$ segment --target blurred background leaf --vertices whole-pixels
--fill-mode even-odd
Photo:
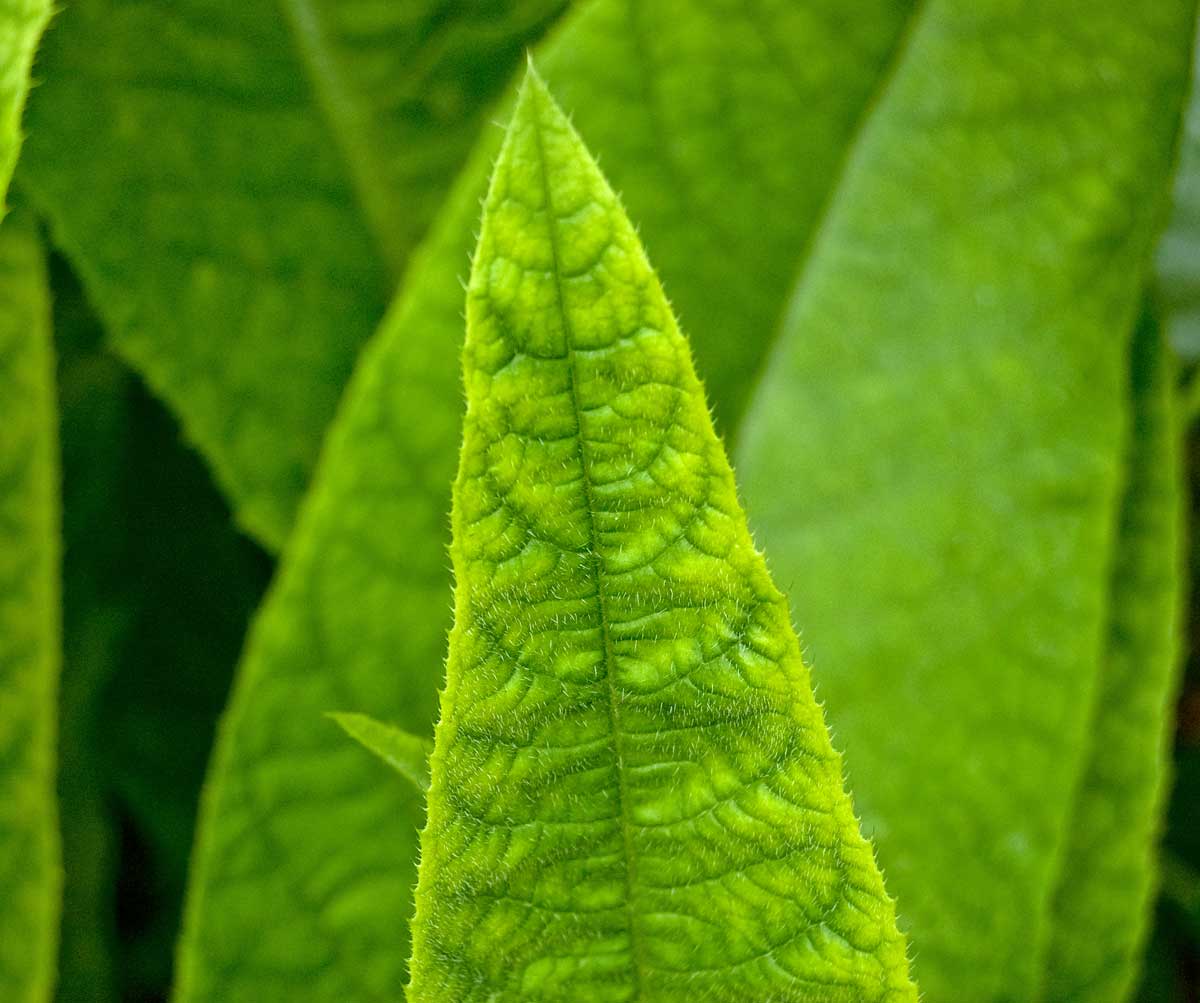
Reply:
[[[420,3],[191,0],[75,0],[54,20],[36,65],[42,83],[30,103],[20,177],[80,276],[114,346],[180,416],[186,436],[207,456],[242,525],[273,549],[282,544],[355,354],[382,315],[387,297],[472,142],[492,97],[503,87],[522,50],[559,14],[565,0],[526,0]]]

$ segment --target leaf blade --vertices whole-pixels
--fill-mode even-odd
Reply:
[[[454,493],[455,623],[432,765],[428,823],[422,835],[410,998],[418,1000],[557,1000],[569,989],[601,1001],[785,994],[797,999],[916,1000],[893,910],[855,818],[780,595],[752,543],[687,347],[627,217],[573,130],[531,69],[522,88],[488,196],[468,296],[464,446]]]
[[[30,72],[35,52],[51,12],[50,4],[45,0],[19,0],[0,13],[0,35],[5,53],[5,62],[0,77],[0,191],[5,198],[17,162],[22,138],[22,119],[30,84]],[[8,207],[5,201],[0,210],[4,210]]]
[[[50,345],[50,310],[42,250],[31,217],[17,212],[0,224],[0,398],[6,402],[5,426],[0,438],[0,909],[0,995],[23,1003],[45,1003],[52,997],[62,879],[55,789],[58,675],[61,661],[58,464],[52,351]]]
[[[1129,338],[1161,194],[1169,172],[1175,120],[1186,79],[1191,4],[1153,4],[1127,23],[1117,10],[1023,9],[1011,28],[1012,47],[994,32],[1002,12],[952,3],[927,3],[891,84],[876,108],[797,290],[773,362],[750,414],[738,456],[753,520],[791,591],[835,730],[846,744],[850,782],[914,939],[917,976],[929,1000],[1033,998],[1042,980],[1052,891],[1071,798],[1083,764],[1085,719],[1100,667],[1124,448]],[[1071,67],[1081,51],[1106,62],[1122,82],[1111,90]],[[907,723],[903,737],[888,726],[897,718]]]
[[[302,982],[312,998],[334,1003],[366,989],[352,981],[315,985],[304,963],[311,954],[329,952],[333,969],[368,970],[361,958],[400,955],[411,909],[416,837],[424,805],[378,785],[378,771],[332,729],[309,725],[333,707],[367,708],[417,735],[432,735],[451,609],[446,573],[449,497],[461,435],[462,288],[457,275],[469,256],[483,188],[500,136],[483,139],[429,238],[414,258],[408,283],[357,367],[277,577],[246,648],[209,776],[180,951],[179,1003],[244,994],[263,1002],[278,985]],[[788,213],[722,199],[709,208],[739,233],[738,247],[754,249],[764,232],[799,247],[826,189],[819,168],[836,161],[839,149],[809,159],[758,152],[753,173],[744,157],[734,157],[741,131],[727,115],[716,120],[724,130],[713,137],[710,118],[682,114],[668,132],[654,133],[644,111],[647,71],[629,32],[629,0],[602,0],[575,9],[538,56],[556,86],[573,95],[574,112],[603,143],[600,150],[654,241],[657,258],[676,262],[668,275],[674,295],[691,288],[692,333],[703,327],[714,345],[730,330],[720,326],[740,311],[740,338],[758,338],[745,317],[769,318],[779,305],[769,297],[726,301],[687,265],[709,242],[701,225],[674,242],[675,221],[696,216],[663,161],[664,150],[717,144],[721,161],[749,174],[736,182],[745,189],[788,193]],[[875,73],[871,59],[884,56],[907,8],[883,1],[874,15],[844,26],[839,4],[730,9],[723,3],[652,0],[638,5],[643,29],[675,53],[670,79],[712,78],[702,100],[738,107],[757,93],[776,96],[763,113],[803,124],[802,136],[843,136],[851,130]],[[369,894],[356,876],[388,873],[396,881],[350,924],[312,920],[323,908],[289,892],[286,883],[303,885],[330,858],[347,867],[347,887]],[[296,792],[258,780],[260,751],[268,747],[279,764],[293,757],[309,782],[310,815],[295,811]],[[307,946],[299,962],[257,935],[285,918]],[[740,39],[743,72],[735,78],[712,74],[711,52],[725,50]],[[265,859],[290,878],[271,888],[248,878],[239,861]],[[316,765],[323,756],[355,779],[338,789]],[[267,834],[246,825],[248,803],[275,822]],[[809,77],[794,69],[808,47],[822,54]],[[405,979],[402,956],[384,983],[394,997]],[[832,43],[848,31],[863,44],[852,51]],[[761,41],[764,34],[783,43],[784,60]]]

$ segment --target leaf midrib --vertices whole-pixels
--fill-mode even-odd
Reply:
[[[625,861],[625,906],[629,935],[633,991],[632,1002],[643,998],[639,940],[633,901],[636,884],[636,859],[632,842],[632,827],[628,812],[628,795],[624,769],[624,755],[618,698],[613,679],[615,668],[603,571],[597,541],[594,497],[589,463],[583,435],[582,413],[577,390],[576,357],[573,326],[563,296],[562,273],[556,228],[557,222],[548,176],[539,105],[532,119],[547,220],[548,240],[551,252],[556,299],[564,332],[569,382],[568,391],[575,423],[588,533],[588,551],[596,589],[607,688],[609,724],[616,765],[618,809]]]

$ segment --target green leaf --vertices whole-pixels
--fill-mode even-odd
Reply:
[[[422,791],[427,791],[429,786],[429,773],[428,760],[432,750],[432,742],[426,739],[375,720],[367,715],[352,713],[330,713],[330,717],[350,736]]]
[[[1041,999],[1065,1003],[1128,999],[1134,986],[1149,925],[1156,870],[1156,849],[1166,785],[1165,762],[1173,710],[1182,603],[1180,437],[1175,405],[1173,359],[1154,318],[1147,313],[1136,332],[1132,353],[1132,435],[1111,576],[1107,651],[1102,659],[1086,740],[1088,752],[1070,820],[1050,921],[1051,930]]]
[[[410,998],[417,1003],[481,1000],[764,998],[823,1001],[917,1000],[892,907],[856,822],[786,607],[753,545],[685,341],[623,209],[570,126],[532,70],[526,79],[493,176],[467,295],[466,421],[453,509],[455,616],[421,852]]]
[[[0,997],[19,1003],[44,1003],[52,997],[61,883],[55,790],[56,707],[61,656],[57,429],[50,330],[50,310],[42,248],[30,216],[18,212],[0,225],[0,401],[4,401],[4,420],[0,438]]]
[[[38,42],[52,11],[49,0],[15,0],[0,11],[0,50],[4,54],[0,77],[0,218],[5,210],[4,202],[18,157],[22,136],[22,116],[30,84],[30,70]]]
[[[794,603],[834,732],[845,749],[850,782],[915,948],[915,973],[929,1002],[1039,1000],[1052,965],[1069,965],[1054,932],[1055,889],[1093,876],[1064,867],[1075,799],[1089,767],[1103,771],[1105,756],[1088,736],[1122,726],[1095,710],[1101,687],[1123,688],[1125,653],[1107,654],[1107,635],[1144,616],[1145,637],[1127,639],[1145,658],[1127,725],[1163,704],[1171,651],[1162,641],[1173,584],[1162,580],[1127,614],[1111,592],[1121,500],[1128,464],[1130,336],[1170,167],[1175,127],[1187,79],[1193,7],[1183,0],[1139,4],[1021,5],[928,0],[856,145],[802,275],[781,338],[751,409],[737,456],[752,518]],[[1156,803],[1155,735],[1137,737],[1136,783],[1122,803],[1141,813]],[[1130,901],[1104,950],[1122,959],[1145,905]],[[1124,819],[1129,839],[1114,850],[1134,862],[1153,819]],[[1161,549],[1145,556],[1153,575],[1171,577]],[[1087,999],[1115,999],[1112,980]],[[1072,957],[1072,976],[1084,977],[1087,957]],[[1158,497],[1163,484],[1137,487]]]
[[[402,3],[250,0],[161,0],[132,4],[106,0],[79,0],[68,5],[49,33],[39,65],[45,83],[30,100],[30,138],[20,177],[49,218],[119,349],[180,414],[187,434],[207,456],[246,528],[273,547],[282,544],[355,354],[383,313],[388,293],[525,42],[540,33],[562,6],[562,0],[516,0],[501,4]]]
[[[379,783],[379,769],[320,718],[332,708],[364,708],[416,735],[432,735],[451,608],[447,567],[449,492],[461,439],[462,268],[470,253],[483,188],[500,135],[483,139],[430,238],[413,259],[405,289],[356,369],[275,583],[248,644],[213,763],[199,832],[180,959],[179,1003],[245,998],[290,1001],[299,986],[317,1003],[396,998],[404,981],[417,833],[425,802],[399,786]],[[767,241],[785,257],[803,247],[854,122],[904,12],[885,1],[871,15],[845,24],[840,3],[731,8],[717,0],[602,0],[578,7],[538,57],[601,149],[606,166],[618,179],[689,322],[719,354],[722,341],[759,353],[787,285],[790,267],[773,264],[774,291],[741,277],[724,292],[688,262],[714,253],[709,230],[717,224],[735,254],[757,263]],[[710,170],[740,197],[697,200]],[[669,119],[645,99],[649,91],[671,93]],[[708,114],[713,107],[739,110],[739,117]],[[772,129],[773,120],[792,122],[793,130]],[[718,70],[736,59],[737,73]]]

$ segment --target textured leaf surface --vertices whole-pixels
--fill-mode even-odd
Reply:
[[[358,366],[278,577],[249,644],[210,774],[181,952],[180,1002],[290,999],[301,985],[314,1001],[394,999],[403,984],[407,922],[415,873],[415,842],[423,806],[322,718],[331,709],[367,711],[421,737],[432,735],[451,609],[447,570],[449,492],[461,439],[462,271],[468,259],[484,184],[500,133],[484,139],[429,240],[413,260],[404,293]],[[775,289],[751,296],[749,279],[707,289],[689,261],[708,253],[713,218],[740,255],[755,259],[768,236],[786,258],[805,241],[838,158],[903,13],[883,2],[874,17],[844,21],[840,4],[737,6],[716,2],[602,0],[578,8],[543,49],[552,80],[566,92],[638,215],[677,297],[711,345],[760,350],[787,284],[787,269],[775,265]],[[692,189],[709,169],[718,169],[744,202],[722,197],[700,205]],[[664,121],[644,96],[671,81],[673,115]],[[661,62],[635,58],[645,44],[671,56]],[[678,154],[697,147],[714,151],[714,164]],[[713,73],[714,58],[735,60],[738,73]],[[747,117],[701,115],[711,102]],[[768,127],[776,120],[792,122],[799,139]],[[860,41],[853,50],[834,43],[850,36]]]
[[[428,760],[432,750],[432,744],[429,740],[378,721],[366,715],[351,713],[338,713],[329,715],[346,733],[393,768],[416,787],[423,791],[429,789]]]
[[[454,493],[455,620],[432,766],[428,824],[422,835],[410,1000],[691,1000],[916,1000],[892,907],[853,814],[782,597],[752,543],[685,341],[620,204],[542,84],[528,74],[492,180],[468,291],[464,446]]]
[[[1088,757],[1076,796],[1051,915],[1051,935],[1041,998],[1049,1003],[1120,1001],[1130,997],[1147,931],[1156,867],[1154,863],[1166,777],[1165,770],[1178,654],[1181,596],[1179,432],[1175,411],[1174,365],[1157,323],[1147,315],[1136,332],[1132,355],[1132,435],[1111,580],[1108,638],[1087,735]]]
[[[1174,119],[1186,85],[1191,3],[1014,5],[929,0],[857,145],[798,287],[780,344],[748,418],[739,458],[752,518],[793,601],[859,806],[913,939],[916,975],[929,1002],[1036,999],[1046,976],[1054,891],[1074,794],[1082,780],[1111,607],[1109,589],[1127,444],[1129,335],[1172,150]],[[1161,685],[1167,675],[1158,664],[1144,671]]]
[[[5,408],[0,438],[0,998],[18,1003],[46,1003],[53,987],[61,886],[55,793],[56,706],[60,660],[58,460],[49,306],[42,249],[30,217],[15,213],[0,226],[0,398]]]
[[[69,4],[50,32],[38,67],[45,80],[30,105],[30,140],[21,178],[54,224],[55,236],[71,257],[118,348],[182,416],[186,432],[209,457],[243,524],[268,544],[281,545],[356,352],[382,315],[392,283],[469,144],[486,106],[505,81],[523,42],[540,31],[562,0],[525,0],[502,4],[327,2],[320,0],[195,0],[136,3],[81,0]]]

